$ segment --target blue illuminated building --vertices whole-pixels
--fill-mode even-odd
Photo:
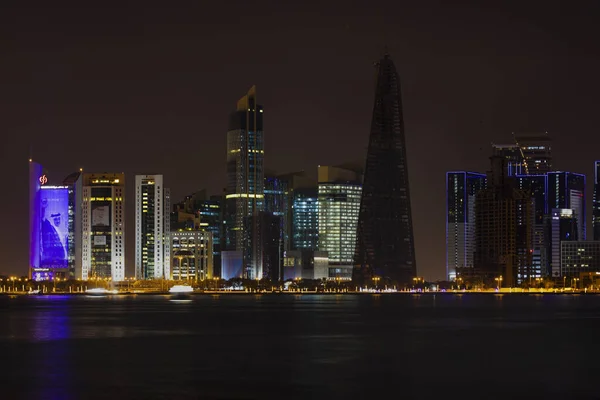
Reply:
[[[546,274],[547,256],[547,246],[546,221],[545,217],[548,213],[548,178],[545,173],[540,175],[516,175],[517,184],[519,189],[526,190],[530,192],[534,200],[534,244],[532,258],[532,267],[531,272],[525,276],[518,276],[519,282],[523,279],[539,278]]]
[[[74,279],[80,254],[77,250],[79,246],[78,237],[79,215],[77,208],[81,185],[78,173],[69,176],[61,186],[50,185],[48,177],[41,165],[30,160],[29,165],[30,195],[29,194],[30,246],[29,269],[30,277],[37,281],[56,279]]]
[[[578,232],[578,240],[586,240],[586,199],[585,195],[586,181],[585,175],[576,173],[568,172],[559,171],[548,173],[548,193],[547,197],[548,201],[548,212],[553,209],[572,209],[574,216],[577,220]]]
[[[593,214],[592,218],[593,230],[593,241],[600,241],[600,161],[594,161],[594,177],[593,200]]]
[[[319,219],[318,221],[319,212],[318,189],[316,188],[310,188],[296,189],[293,194],[292,213],[292,248],[296,250],[307,249],[313,250],[318,250],[319,228]]]
[[[447,172],[446,181],[446,275],[449,280],[454,280],[459,275],[470,275],[473,268],[473,259],[475,247],[475,197],[479,191],[486,187],[486,174],[462,171]]]

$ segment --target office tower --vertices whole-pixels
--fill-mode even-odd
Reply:
[[[292,244],[291,248],[295,250],[307,249],[313,251],[318,249],[319,230],[318,219],[318,188],[300,188],[293,191],[292,196]]]
[[[221,266],[221,243],[223,222],[222,209],[223,197],[214,195],[209,197],[206,196],[205,191],[202,190],[203,196],[197,203],[195,207],[196,212],[199,216],[200,220],[200,229],[212,232],[213,265],[213,272],[214,276],[220,276]]]
[[[517,283],[519,275],[526,276],[531,275],[534,232],[534,201],[530,191],[518,189],[513,178],[507,175],[509,161],[501,156],[491,156],[491,170],[488,174],[486,189],[481,190],[476,194],[475,215],[475,243],[474,266],[475,273],[488,285],[495,285],[495,279],[502,279],[500,285],[513,286]]]
[[[473,256],[475,249],[475,195],[486,186],[486,174],[463,171],[454,171],[446,173],[446,275],[449,280],[454,280],[459,275],[471,275],[473,271]]]
[[[170,232],[170,250],[172,255],[171,266],[171,279],[175,280],[198,281],[213,278],[213,262],[212,233],[208,231],[187,229],[178,229]]]
[[[47,174],[41,165],[29,160],[29,208],[30,242],[29,274],[32,279],[38,281],[57,279],[74,279],[78,263],[77,258],[79,242],[75,236],[80,230],[77,224],[80,213],[77,206],[77,199],[81,197],[81,181],[78,174],[72,174],[63,181],[63,185],[51,185]]]
[[[296,250],[286,251],[284,258],[284,265],[283,269],[284,281],[290,280],[305,279],[317,280],[329,278],[329,261],[327,252],[316,251],[308,249],[302,249],[300,250]]]
[[[407,284],[416,276],[416,267],[407,157],[405,138],[400,79],[390,55],[386,53],[377,65],[378,69],[375,98],[366,164],[354,261],[355,265],[354,278],[360,284],[369,282],[374,275],[400,283]]]
[[[600,241],[600,161],[595,161],[594,166],[594,177],[593,200],[593,238],[594,241]]]
[[[526,165],[523,154],[520,148],[517,144],[498,144],[492,143],[492,156],[497,157],[503,157],[506,161],[506,165],[505,167],[507,176],[513,176],[519,174],[527,174]]]
[[[524,190],[529,191],[534,201],[534,241],[532,257],[532,273],[528,276],[519,277],[520,281],[522,280],[539,278],[547,274],[547,249],[548,237],[546,231],[546,216],[548,213],[547,205],[548,179],[546,174],[540,175],[515,175],[518,188]]]
[[[66,221],[68,225],[68,236],[67,241],[69,273],[69,279],[75,279],[81,276],[82,268],[82,236],[81,232],[82,222],[82,209],[83,195],[82,184],[83,178],[81,170],[68,175],[63,181],[63,185],[68,188],[68,220]]]
[[[169,246],[165,239],[165,219],[169,219],[169,215],[165,213],[165,202],[163,180],[163,175],[135,175],[136,205],[135,204],[136,235],[135,266],[135,279],[168,279],[170,275],[169,270],[169,265],[165,265],[165,247]]]
[[[245,254],[244,241],[244,222],[248,216],[258,215],[259,211],[264,210],[264,172],[263,168],[264,150],[263,123],[263,109],[256,101],[256,89],[254,85],[243,98],[238,101],[237,108],[231,115],[227,139],[227,173],[228,179],[226,192],[225,219],[226,220],[224,249],[231,251],[240,251]],[[243,265],[243,277],[251,279],[261,279],[260,273]],[[259,258],[256,253],[253,258]],[[249,228],[255,230],[255,226]],[[258,248],[252,250],[258,251]]]
[[[245,222],[246,229],[244,229],[245,239],[245,252],[243,255],[243,261],[246,269],[256,275],[256,279],[266,279],[276,282],[280,280],[282,275],[281,273],[283,246],[281,235],[281,217],[277,216],[265,211],[260,211],[257,215],[253,215],[246,217]]]
[[[320,251],[326,251],[329,257],[330,271],[329,278],[352,279],[353,259],[355,250],[357,227],[362,187],[360,172],[332,166],[318,166],[318,217],[319,235],[318,246]]]
[[[549,231],[547,236],[549,237],[547,248],[549,262],[547,268],[547,276],[557,277],[561,276],[561,242],[576,241],[580,240],[579,236],[578,221],[576,215],[572,209],[552,209],[550,215]]]
[[[166,279],[170,279],[171,273],[170,269],[171,267],[171,242],[170,238],[171,224],[170,218],[171,214],[171,197],[169,188],[163,188],[163,202],[164,202],[162,210],[163,236],[163,249],[164,257],[163,264],[165,269],[164,271],[164,275]]]
[[[83,173],[82,238],[82,274],[81,279],[86,280],[94,278],[104,279],[109,278],[115,281],[122,281],[125,277],[125,214],[124,207],[125,185],[125,177],[123,173]]]
[[[513,134],[516,145],[520,148],[526,171],[527,174],[539,175],[549,173],[552,169],[551,139],[546,131],[541,133],[521,133]]]
[[[551,172],[547,174],[548,178],[548,210],[555,209],[572,209],[578,225],[578,240],[586,240],[586,202],[585,197],[586,179],[585,175],[575,173],[559,171],[560,172]]]
[[[575,278],[592,281],[600,275],[600,241],[563,241],[561,244],[561,260],[559,273],[564,279],[563,284],[581,288],[588,286],[584,281],[577,284]]]

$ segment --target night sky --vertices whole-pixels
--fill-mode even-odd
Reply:
[[[28,158],[31,145],[34,159],[48,168],[50,183],[58,184],[65,176],[81,167],[88,172],[126,172],[128,184],[128,274],[133,273],[133,185],[135,173],[163,173],[174,201],[202,187],[217,195],[225,185],[226,132],[229,114],[250,86],[256,83],[258,100],[265,108],[265,168],[282,173],[305,169],[314,173],[318,164],[333,164],[365,159],[370,127],[375,73],[373,65],[387,45],[401,75],[418,272],[429,279],[442,279],[445,273],[445,171],[459,169],[487,171],[491,142],[510,142],[512,131],[548,131],[552,137],[555,168],[588,174],[588,204],[591,200],[592,162],[600,157],[598,130],[600,54],[597,42],[600,5],[585,2],[507,2],[499,8],[481,8],[477,2],[456,2],[452,7],[432,1],[404,2],[398,1],[328,1],[315,5],[268,0],[198,2],[190,7],[152,8],[147,1],[120,8],[64,7],[48,1],[44,7],[17,8],[15,1],[0,4],[0,158],[4,174],[0,210],[5,227],[0,244],[0,273],[26,274],[28,258]]]

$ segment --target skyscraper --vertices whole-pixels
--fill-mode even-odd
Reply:
[[[318,166],[318,217],[319,233],[318,246],[320,251],[327,252],[329,259],[329,278],[352,279],[353,261],[356,243],[356,236],[362,186],[359,172],[343,168],[328,166]]]
[[[254,85],[237,103],[237,109],[231,114],[229,128],[227,135],[227,180],[225,220],[225,243],[222,244],[227,251],[240,251],[244,254],[248,254],[245,248],[244,226],[248,216],[255,216],[264,209],[264,170],[263,166],[264,154],[263,119],[263,108],[256,103],[256,89]],[[251,279],[261,279],[258,267],[250,268],[244,264],[242,270],[243,277]],[[260,250],[260,246],[255,246],[251,253],[255,253]],[[257,231],[257,226],[254,224],[248,228]],[[253,254],[254,259],[260,259],[259,254]],[[258,235],[258,231],[253,233]]]
[[[546,131],[542,133],[521,133],[513,134],[515,142],[520,149],[524,161],[524,165],[527,174],[534,174],[536,175],[548,173],[552,170],[551,140]]]
[[[354,278],[361,283],[368,281],[374,274],[404,284],[410,283],[416,274],[416,266],[406,147],[405,141],[400,79],[390,55],[386,53],[377,65],[378,71],[374,106],[364,179],[356,245]]]
[[[574,216],[577,220],[578,236],[578,240],[586,240],[586,203],[585,198],[586,179],[585,175],[576,173],[561,171],[557,171],[548,173],[548,212],[553,209],[572,209]]]
[[[292,210],[292,249],[301,249],[318,250],[318,245],[319,230],[318,221],[318,188],[301,188],[293,191]]]
[[[449,280],[454,280],[459,275],[470,275],[473,268],[473,256],[475,248],[475,195],[486,186],[486,174],[462,171],[447,172],[446,187],[446,210],[447,214],[446,223],[446,275]]]
[[[592,218],[593,228],[593,241],[600,241],[600,161],[595,161],[594,166],[594,177],[593,200],[593,214]]]
[[[124,210],[125,182],[123,173],[83,173],[82,238],[82,274],[81,279],[86,280],[93,278],[110,278],[114,281],[123,281],[125,276],[125,214]]]
[[[136,279],[170,279],[170,263],[165,263],[165,254],[170,246],[167,236],[169,215],[165,206],[165,192],[162,175],[135,175],[136,201],[135,209],[136,231],[135,272]]]
[[[491,157],[491,170],[488,174],[486,189],[481,190],[476,194],[475,217],[475,243],[474,266],[475,274],[481,278],[484,284],[493,285],[498,278],[498,285],[514,286],[518,281],[520,275],[528,277],[532,274],[532,266],[534,231],[534,200],[530,190],[519,189],[516,184],[515,178],[508,175],[508,160],[504,157],[496,155]]]

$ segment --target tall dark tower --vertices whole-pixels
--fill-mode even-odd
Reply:
[[[387,52],[377,65],[378,71],[375,97],[359,217],[355,255],[353,280],[360,284],[372,283],[371,279],[376,276],[383,280],[400,284],[408,284],[416,274],[416,266],[407,162],[401,94],[400,79],[393,62]]]

